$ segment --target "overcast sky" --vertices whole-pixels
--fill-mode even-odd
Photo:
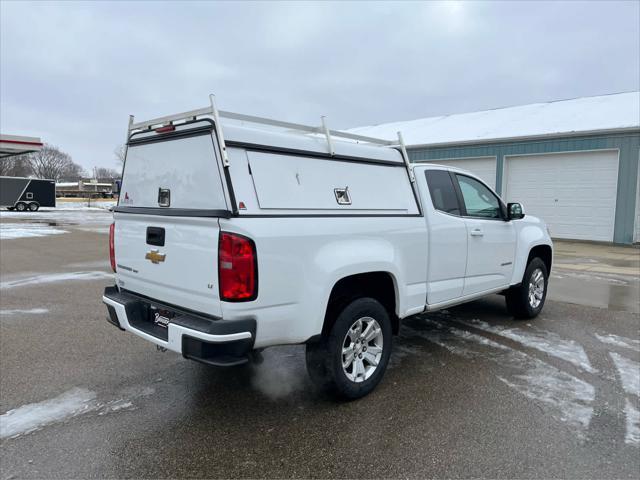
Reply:
[[[101,3],[1,2],[0,7],[0,130],[7,134],[38,136],[68,152],[82,167],[115,166],[114,147],[124,142],[128,113],[141,119],[207,106],[209,93],[215,93],[221,109],[317,124],[321,114],[327,115],[331,128],[343,128],[550,100],[640,89],[640,2],[458,2],[320,3],[130,2]]]

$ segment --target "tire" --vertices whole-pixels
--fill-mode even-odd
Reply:
[[[516,287],[511,287],[505,294],[507,309],[516,319],[531,319],[536,317],[541,311],[545,303],[548,285],[548,273],[546,265],[541,259],[536,257],[529,262],[524,274],[522,284]]]
[[[39,208],[39,204],[35,202],[33,202],[28,205],[28,207],[29,211],[34,212],[38,210]]]
[[[307,369],[312,380],[317,387],[340,398],[349,399],[361,398],[371,392],[381,380],[388,364],[392,346],[392,326],[388,311],[374,298],[363,297],[354,300],[345,306],[338,315],[331,329],[319,342],[307,344],[306,351],[306,361]],[[343,351],[348,351],[355,355],[349,364],[349,354]],[[361,341],[368,330],[368,340]]]
[[[15,206],[15,210],[21,212],[22,212],[26,211],[27,207],[27,205],[23,202],[18,202]]]

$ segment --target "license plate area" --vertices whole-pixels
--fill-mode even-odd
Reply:
[[[151,317],[150,320],[157,326],[167,329],[170,322],[175,317],[175,313],[168,310],[150,306],[149,311]]]
[[[168,325],[177,315],[175,312],[146,303],[143,303],[137,314],[130,320],[130,324],[135,328],[160,339],[168,341]]]

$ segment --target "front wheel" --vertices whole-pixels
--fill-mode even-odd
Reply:
[[[315,384],[324,390],[346,399],[354,399],[362,397],[371,392],[381,380],[389,361],[392,344],[392,330],[390,317],[385,308],[375,299],[366,297],[357,299],[348,304],[339,314],[329,333],[323,336],[319,342],[307,344],[306,351],[307,370]]]
[[[21,202],[20,202],[16,204],[15,209],[16,210],[20,212],[24,212],[27,208],[27,206],[25,203]]]
[[[541,311],[544,305],[546,298],[548,283],[548,272],[545,263],[539,258],[535,258],[530,261],[525,271],[521,285],[509,289],[506,294],[506,302],[508,311],[516,318],[523,319],[531,319],[536,317]]]

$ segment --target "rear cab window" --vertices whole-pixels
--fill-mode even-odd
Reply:
[[[426,170],[425,174],[431,198],[435,209],[448,214],[460,216],[461,210],[451,176],[447,170]]]

